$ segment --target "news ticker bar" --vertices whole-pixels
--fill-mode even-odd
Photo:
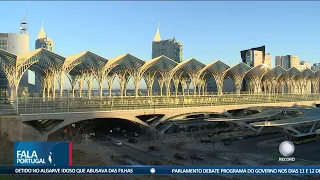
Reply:
[[[161,175],[184,174],[249,174],[264,174],[268,175],[273,174],[277,175],[282,174],[299,174],[320,175],[320,166],[98,166],[83,166],[61,167],[50,166],[44,167],[33,166],[29,167],[7,166],[0,166],[0,174],[143,174],[148,175],[157,174]]]

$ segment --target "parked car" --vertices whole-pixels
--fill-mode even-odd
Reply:
[[[185,153],[176,153],[174,156],[174,158],[181,160],[185,160],[187,157]]]
[[[205,159],[203,155],[201,154],[197,154],[195,155],[191,155],[190,157],[191,159],[200,160],[204,160]]]
[[[209,133],[208,136],[209,137],[213,137],[213,133]]]
[[[157,146],[152,146],[154,145],[150,146],[149,145],[149,150],[156,151],[160,150],[159,149],[159,147]]]
[[[118,146],[122,146],[123,145],[121,141],[116,140],[115,139],[114,144]]]
[[[137,139],[131,138],[127,141],[130,143],[137,143],[138,142]]]
[[[131,133],[132,137],[138,137],[140,135],[138,133],[134,132]]]
[[[245,137],[240,136],[236,139],[241,140],[245,139],[243,138]]]

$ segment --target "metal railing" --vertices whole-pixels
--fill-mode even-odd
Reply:
[[[259,104],[274,103],[292,102],[311,101],[320,101],[320,94],[310,94],[306,95],[294,94],[261,94],[257,95],[251,94],[243,94],[239,95],[233,94],[224,95],[178,96],[165,97],[161,96],[145,97],[105,97],[101,99],[96,97],[90,99],[86,98],[58,97],[54,98],[29,97],[19,98],[12,104],[6,104],[6,108],[10,107],[12,111],[16,114],[24,114],[47,113],[70,112],[108,111],[130,110],[143,109],[175,108],[188,107],[220,106],[231,105]],[[8,109],[5,112],[3,108],[1,112],[5,113]]]

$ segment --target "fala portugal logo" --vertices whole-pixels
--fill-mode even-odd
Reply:
[[[14,165],[17,166],[72,166],[72,142],[14,142],[14,156],[15,160]]]

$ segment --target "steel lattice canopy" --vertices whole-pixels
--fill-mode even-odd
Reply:
[[[246,64],[242,62],[239,63],[229,68],[229,70],[227,72],[227,76],[232,77],[230,78],[235,79],[235,77],[238,77],[243,78],[246,74],[247,72],[251,70],[251,67]]]
[[[107,59],[100,56],[96,54],[89,51],[87,51],[71,56],[67,57],[64,66],[68,70],[70,70],[70,75],[77,75],[82,74],[86,72],[100,70],[104,70],[105,66],[108,61]]]
[[[294,76],[296,76],[300,73],[302,73],[295,67],[293,67],[289,69],[284,73],[283,73],[282,77],[283,75],[285,79],[292,79],[296,77]]]
[[[187,72],[183,71],[182,72],[179,76],[180,79],[190,79],[190,78]]]
[[[17,55],[17,63],[20,64],[27,64],[31,65],[29,69],[37,73],[41,74],[45,73],[46,74],[50,72],[56,73],[57,71],[61,70],[65,60],[65,57],[59,55],[55,53],[45,49],[41,48],[42,49],[37,49],[29,52],[27,53]]]
[[[1,64],[4,63],[8,66],[16,66],[16,63],[17,55],[14,54],[4,50],[0,49],[0,59],[1,67],[5,67]]]
[[[117,67],[118,70],[130,70],[136,72],[145,64],[145,61],[128,53],[127,54],[121,55],[114,58],[108,59],[110,60],[106,63],[105,68],[110,68]],[[110,70],[113,71],[115,70]]]
[[[277,66],[275,67],[266,73],[263,78],[266,80],[278,80],[286,71],[283,67],[279,66]]]
[[[304,69],[298,76],[302,79],[310,79],[314,77],[315,73],[309,69],[307,68],[308,69]]]
[[[152,72],[156,71],[163,72],[169,72],[175,67],[179,64],[178,63],[171,59],[163,55],[158,57],[157,57],[150,60],[145,63],[141,68],[144,72]]]
[[[212,74],[208,72],[203,73],[201,74],[200,79],[205,80],[207,80],[212,77]]]
[[[194,58],[191,58],[191,59],[185,61],[178,64],[172,71],[172,75],[176,74],[177,73],[181,73],[179,72],[183,71],[187,72],[190,76],[190,74],[196,74],[196,73],[200,75],[199,72],[200,74],[201,68],[202,70],[205,66],[206,65]]]
[[[210,73],[215,76],[217,75],[224,74],[230,67],[226,64],[223,62],[219,60],[216,61],[205,66],[200,72],[201,74],[206,73]]]
[[[251,80],[252,79],[261,78],[263,77],[265,73],[267,73],[269,69],[268,69],[266,65],[262,64],[261,64],[257,66],[248,71],[249,72],[245,75],[245,79]]]
[[[160,72],[157,71],[155,75],[155,79],[163,79],[162,74],[161,76]]]

